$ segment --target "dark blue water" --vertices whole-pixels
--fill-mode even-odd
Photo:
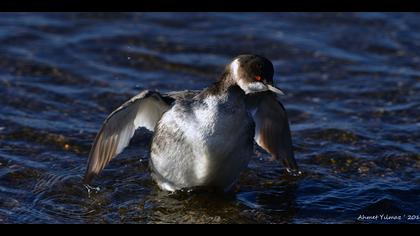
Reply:
[[[0,223],[303,223],[419,223],[420,206],[420,15],[405,13],[275,13],[134,13],[0,13]],[[189,193],[169,194],[159,190],[151,179],[148,167],[150,135],[140,135],[134,139],[131,146],[112,162],[95,182],[100,191],[89,196],[81,181],[91,143],[103,120],[112,110],[143,89],[157,89],[161,91],[200,89],[212,83],[231,59],[240,53],[257,53],[267,57],[274,62],[276,83],[287,95],[281,98],[289,115],[297,160],[305,174],[300,179],[283,176],[283,167],[277,163],[268,161],[266,152],[258,151],[233,192],[225,195],[205,193]],[[359,216],[382,216],[400,216],[401,220],[380,219],[362,220]]]

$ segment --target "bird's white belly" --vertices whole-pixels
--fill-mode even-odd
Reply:
[[[209,109],[195,111],[194,115],[184,119],[179,119],[173,110],[167,112],[162,118],[158,132],[162,129],[171,130],[166,136],[174,135],[166,145],[157,150],[152,148],[152,163],[154,167],[154,171],[163,178],[157,181],[160,187],[166,190],[173,191],[177,189],[200,186],[214,186],[226,189],[232,185],[239,175],[240,171],[246,167],[252,154],[253,146],[253,135],[252,122],[246,112],[241,112],[221,115],[216,111]],[[177,136],[182,136],[182,138],[177,138]]]
[[[238,125],[233,129],[222,129],[213,131],[211,130],[200,130],[201,133],[195,144],[193,144],[194,155],[193,166],[197,183],[201,185],[211,185],[224,186],[228,185],[235,180],[239,173],[247,164],[251,155],[249,148],[249,140],[243,132],[246,132],[245,128]]]

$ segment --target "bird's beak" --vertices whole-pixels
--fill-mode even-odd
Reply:
[[[280,95],[285,95],[281,90],[271,85],[267,84],[268,90]]]

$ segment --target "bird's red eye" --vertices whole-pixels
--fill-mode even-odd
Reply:
[[[255,76],[255,80],[260,81],[263,79],[259,76]]]

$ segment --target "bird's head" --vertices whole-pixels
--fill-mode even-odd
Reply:
[[[273,92],[280,95],[284,95],[284,93],[273,85],[273,81],[274,69],[273,64],[269,60],[264,57],[256,55],[250,54],[242,55],[235,58],[228,66],[229,73],[231,77],[242,90],[247,94],[269,91]]]

